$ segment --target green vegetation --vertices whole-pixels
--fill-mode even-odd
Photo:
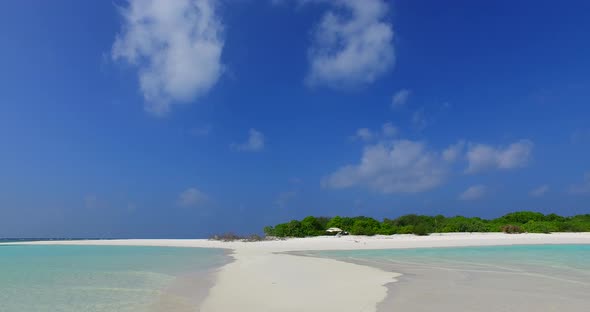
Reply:
[[[336,216],[332,218],[309,216],[300,221],[294,220],[274,226],[265,226],[264,231],[267,236],[286,237],[303,237],[325,235],[325,230],[334,226],[354,235],[378,235],[407,234],[426,235],[433,233],[460,232],[496,232],[517,233],[586,232],[590,232],[590,214],[565,217],[554,214],[545,215],[541,213],[528,211],[522,211],[507,214],[499,218],[488,220],[475,217],[471,218],[461,216],[447,217],[441,215],[429,216],[412,214],[399,217],[395,219],[384,219],[380,222],[372,218],[363,216],[353,217],[344,217]]]
[[[523,233],[523,231],[521,227],[517,225],[504,225],[506,226],[502,226],[502,232],[509,234],[518,234]],[[533,220],[532,222],[534,222]]]

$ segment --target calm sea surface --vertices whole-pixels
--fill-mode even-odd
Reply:
[[[228,258],[222,250],[199,248],[143,247],[101,246],[44,246],[0,245],[0,312],[99,312],[127,311],[131,312],[154,311],[196,311],[195,302],[191,302],[192,293],[206,292],[206,280],[211,270],[227,262]],[[186,285],[195,288],[189,290]]]
[[[377,250],[331,251],[322,251],[314,254],[334,258],[352,258],[381,261],[396,262],[409,262],[417,264],[435,264],[447,267],[461,267],[468,265],[491,267],[502,270],[518,269],[522,267],[531,268],[531,267],[561,269],[567,271],[590,273],[590,245],[517,245],[513,246],[498,246],[442,248],[397,249]]]
[[[389,296],[380,306],[379,311],[513,311],[590,311],[590,245],[527,245],[523,246],[510,246],[377,250],[335,251],[311,252],[317,256],[333,258],[381,268],[385,270],[403,273],[398,282],[389,285]]]

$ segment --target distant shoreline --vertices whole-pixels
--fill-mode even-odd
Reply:
[[[34,242],[55,241],[69,241],[76,240],[74,241],[83,240],[109,240],[112,238],[53,238],[49,237],[43,238],[12,238],[9,237],[5,238],[0,238],[0,243],[21,242]]]
[[[347,236],[337,237],[327,236],[253,242],[226,242],[203,239],[145,239],[58,241],[43,241],[15,243],[21,245],[92,245],[192,247],[229,249],[234,252],[229,255],[236,260],[226,264],[215,273],[215,281],[203,303],[200,311],[283,311],[281,307],[290,307],[290,311],[324,311],[328,309],[339,311],[377,311],[377,305],[387,297],[387,284],[394,282],[399,273],[388,272],[372,267],[335,260],[284,254],[284,252],[296,252],[328,250],[354,250],[449,247],[556,244],[590,244],[590,232],[579,233],[528,234],[478,233],[456,233],[434,234],[427,236],[417,236],[409,234],[398,234],[390,236]]]
[[[335,250],[362,249],[419,248],[442,247],[483,246],[523,244],[567,244],[590,243],[590,232],[562,232],[546,234],[531,233],[509,234],[495,232],[469,233],[460,232],[456,233],[434,233],[427,236],[421,236],[410,234],[378,235],[369,236],[359,235],[351,235],[338,237],[332,236],[318,236],[302,238],[288,238],[273,240],[266,240],[250,242],[237,240],[233,241],[221,241],[209,239],[137,239],[131,238],[115,239],[62,239],[24,240],[1,243],[5,245],[15,244],[24,245],[96,245],[119,246],[147,246],[212,248],[231,249],[236,251],[245,250],[276,251]]]

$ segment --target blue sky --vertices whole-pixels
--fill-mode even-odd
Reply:
[[[380,218],[415,213],[494,217],[510,211],[528,209],[567,215],[590,212],[590,76],[588,2],[513,1],[473,2],[355,0],[272,0],[82,1],[8,1],[0,2],[1,57],[0,62],[0,164],[0,237],[64,236],[93,237],[196,237],[224,231],[255,232],[267,225],[311,215],[366,215]]]

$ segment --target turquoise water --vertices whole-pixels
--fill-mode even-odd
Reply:
[[[332,258],[378,267],[387,271],[397,272],[402,274],[396,283],[388,284],[389,295],[381,305],[379,311],[483,311],[589,311],[590,301],[590,245],[525,245],[517,246],[403,249],[385,250],[326,251],[310,253],[317,256]]]
[[[457,269],[492,270],[498,272],[515,272],[546,273],[566,279],[590,284],[590,245],[518,245],[514,246],[497,246],[437,248],[401,249],[375,250],[334,251],[323,251],[315,254],[320,256],[341,259],[373,261],[377,264],[384,263],[402,266],[406,265],[451,269]]]
[[[590,245],[515,245],[513,246],[454,247],[448,248],[389,249],[381,250],[323,251],[315,253],[318,255],[337,258],[354,258],[380,260],[409,261],[416,263],[432,263],[434,259],[439,263],[444,263],[448,265],[469,263],[474,265],[487,263],[498,264],[510,264],[518,266],[523,265],[542,266],[585,271],[590,270]]]
[[[175,296],[172,292],[175,284],[186,280],[187,275],[194,279],[190,285],[199,285],[199,279],[204,279],[210,270],[227,262],[227,257],[222,250],[197,248],[96,246],[48,246],[0,245],[0,312],[66,312],[159,311],[158,305],[171,308],[188,305],[182,295]]]

